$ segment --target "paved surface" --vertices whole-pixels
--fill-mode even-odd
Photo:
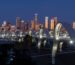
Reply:
[[[29,65],[52,65],[51,54],[51,48],[53,47],[49,46],[49,45],[44,48],[43,48],[40,50],[39,50],[35,47],[34,47],[31,49],[26,49],[22,50],[24,49],[18,50],[16,50],[12,47],[15,45],[11,44],[12,45],[8,44],[4,44],[6,45],[0,45],[0,65],[6,64],[4,65],[8,64],[6,65],[15,65],[13,64],[18,65],[18,64],[21,65],[26,65],[24,64]],[[56,64],[54,65],[75,65],[75,50],[74,45],[70,45],[67,47],[63,48],[63,50],[60,54],[59,51],[56,55]],[[9,57],[12,57],[13,55],[13,61],[9,62],[11,63],[7,62],[10,60],[7,60],[11,58]]]

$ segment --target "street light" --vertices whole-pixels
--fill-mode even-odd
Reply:
[[[72,40],[70,40],[69,43],[72,44],[75,42]]]
[[[44,38],[42,37],[44,36],[40,35],[40,39]]]
[[[56,37],[56,40],[59,40],[59,37]]]

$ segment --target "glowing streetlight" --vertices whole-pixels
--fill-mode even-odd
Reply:
[[[72,44],[75,42],[72,40],[70,40],[69,43]]]

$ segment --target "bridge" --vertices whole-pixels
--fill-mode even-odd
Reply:
[[[30,41],[31,39],[32,45],[30,46],[36,46],[31,49],[33,49],[32,52],[38,52],[37,55],[37,57],[44,56],[45,55],[50,55],[51,57],[52,62],[50,63],[55,64],[56,59],[55,61],[56,54],[57,54],[59,50],[60,54],[59,52],[60,55],[62,51],[62,47],[65,41],[68,45],[70,43],[71,44],[75,43],[74,42],[71,38],[68,33],[66,33],[63,35],[61,34],[64,34],[59,32],[61,32],[60,29],[62,28],[62,24],[60,23],[59,22],[56,26],[55,30],[54,31],[50,31],[49,32],[48,36],[44,31],[42,26],[38,32],[34,32],[36,33],[34,35],[30,29],[30,31],[25,33],[19,32],[18,34],[16,33],[9,33],[11,32],[7,33],[0,33],[0,41],[4,40],[3,41],[5,42],[1,43],[0,44],[0,45],[7,44],[7,43],[10,44],[17,44],[14,42],[18,42],[20,44],[24,42],[25,41],[24,37],[26,37],[28,35],[32,38],[28,40]],[[39,51],[42,49],[45,49],[47,51],[45,52],[43,50],[44,53],[44,55],[41,54],[40,56],[38,51],[33,50],[37,48]],[[32,53],[32,58],[35,58],[36,56],[33,55],[36,55],[35,53]],[[52,32],[54,33],[52,34],[51,32]],[[45,53],[49,53],[47,54],[45,54]],[[49,41],[52,40],[51,42]],[[50,46],[45,46],[48,45]],[[52,42],[52,46],[51,44]]]

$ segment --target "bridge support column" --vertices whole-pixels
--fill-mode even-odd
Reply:
[[[56,41],[54,41],[52,51],[52,64],[54,65],[55,63],[55,59],[57,51],[58,46],[58,42]]]
[[[63,42],[60,42],[59,45],[59,50],[61,53],[62,49]]]

